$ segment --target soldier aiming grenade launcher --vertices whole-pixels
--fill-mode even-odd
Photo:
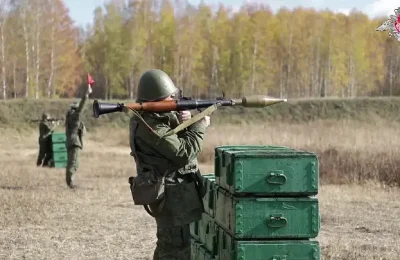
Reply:
[[[120,103],[101,103],[94,99],[93,108],[93,116],[97,118],[101,115],[116,112],[123,112],[127,113],[131,111],[154,133],[160,138],[174,134],[180,131],[203,118],[204,117],[209,115],[216,110],[218,106],[239,106],[257,108],[270,106],[279,103],[288,101],[285,99],[280,99],[261,96],[250,96],[248,97],[244,97],[240,99],[232,99],[228,100],[223,98],[219,98],[212,100],[199,100],[188,98],[180,98],[176,100],[169,100],[150,102],[130,103],[126,104]],[[191,110],[196,109],[202,112],[194,116],[190,119],[182,123],[162,136],[160,136],[148,125],[137,111],[156,112],[163,112],[178,111]],[[206,109],[203,112],[202,109]]]
[[[248,97],[244,97],[240,99],[234,99],[228,100],[224,99],[206,100],[185,99],[175,100],[169,100],[152,102],[136,103],[130,103],[126,104],[120,103],[101,103],[94,99],[93,108],[93,114],[97,119],[100,115],[105,114],[124,111],[124,107],[131,110],[136,111],[159,112],[179,111],[196,109],[207,108],[214,105],[219,106],[239,106],[256,108],[254,107],[265,107],[288,101],[285,99],[280,99],[261,96],[252,96]]]

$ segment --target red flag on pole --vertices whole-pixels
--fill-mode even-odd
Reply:
[[[91,77],[89,73],[87,74],[88,82],[88,83],[90,86],[95,83],[95,82],[92,77]]]

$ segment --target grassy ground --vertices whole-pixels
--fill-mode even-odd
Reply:
[[[4,129],[0,131],[0,194],[2,209],[0,213],[0,259],[150,259],[155,245],[155,223],[142,208],[133,205],[127,180],[135,171],[129,152],[126,129],[104,129],[96,128],[88,133],[81,159],[81,164],[78,174],[78,183],[82,187],[74,192],[66,188],[63,169],[39,169],[35,167],[37,152],[37,133],[23,130],[11,132]],[[319,154],[322,183],[319,196],[322,220],[320,240],[323,260],[398,259],[400,248],[398,241],[400,226],[398,219],[400,208],[397,202],[400,192],[398,188],[390,187],[391,183],[398,181],[398,164],[400,141],[397,123],[368,124],[354,121],[334,121],[327,120],[296,124],[258,124],[245,128],[239,124],[212,126],[208,131],[204,151],[201,156],[203,174],[212,172],[213,147],[223,144],[259,144],[282,145],[314,151]]]

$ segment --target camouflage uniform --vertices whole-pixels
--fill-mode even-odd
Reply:
[[[75,104],[71,105],[71,109],[67,112],[66,117],[65,129],[66,133],[66,145],[68,157],[67,165],[66,170],[66,182],[69,187],[74,188],[75,186],[74,184],[75,174],[79,166],[79,153],[82,148],[83,150],[83,138],[86,133],[86,128],[81,118],[82,113],[85,109],[88,98],[88,93],[80,101],[79,105]]]
[[[37,166],[50,167],[51,167],[52,153],[52,149],[51,134],[53,133],[54,129],[54,125],[49,121],[48,120],[51,116],[47,113],[43,113],[42,118],[42,119],[39,124],[39,140],[38,138],[39,146],[39,154],[37,160]]]
[[[157,225],[157,245],[154,254],[154,260],[190,260],[191,254],[189,224],[200,219],[204,210],[198,185],[199,171],[196,157],[201,150],[206,126],[205,120],[196,122],[183,131],[160,139],[152,130],[161,135],[176,127],[179,122],[176,112],[155,113],[141,112],[142,117],[148,126],[135,116],[130,119],[130,138],[131,154],[135,159],[138,176],[145,173],[148,169],[152,169],[160,176],[165,176],[165,197],[162,203],[149,204],[149,209],[155,218]],[[157,70],[155,74],[164,73]]]

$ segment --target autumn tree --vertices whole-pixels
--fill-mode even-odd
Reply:
[[[221,4],[212,6],[202,2],[196,6],[185,0],[113,0],[95,9],[93,23],[85,28],[74,24],[62,0],[0,0],[0,82],[3,99],[11,97],[44,98],[77,96],[81,86],[86,87],[85,73],[91,73],[96,82],[92,96],[97,98],[112,99],[135,98],[137,84],[141,74],[151,68],[161,69],[168,73],[178,87],[184,90],[184,94],[198,98],[215,97],[223,92],[232,97],[254,94],[264,94],[288,98],[321,97],[351,97],[377,95],[398,95],[400,91],[400,46],[396,40],[388,37],[387,33],[374,31],[385,19],[370,19],[362,12],[353,9],[348,16],[327,10],[317,11],[310,8],[280,9],[274,13],[267,4],[244,3],[236,12],[226,5]]]

